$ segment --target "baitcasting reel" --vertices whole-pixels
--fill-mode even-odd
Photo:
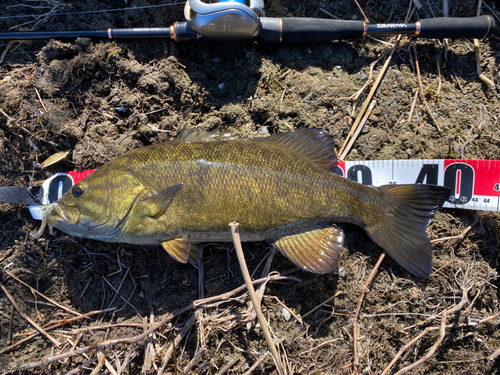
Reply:
[[[263,0],[218,0],[208,3],[198,0],[188,0],[185,6],[184,14],[188,28],[197,33],[211,40],[226,41],[244,40],[253,37],[257,36],[261,25],[259,17],[264,8],[264,4]]]

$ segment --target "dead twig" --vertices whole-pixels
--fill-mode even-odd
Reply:
[[[105,312],[113,311],[116,309],[113,308],[109,309],[92,311],[83,315],[78,316],[70,319],[65,319],[61,321],[56,322],[52,324],[47,324],[42,327],[45,331],[49,331],[56,328],[60,327],[71,322],[73,322],[83,318],[86,318],[92,315],[99,314]],[[21,344],[30,340],[41,333],[38,331],[29,332],[27,337],[5,348],[0,351],[0,355],[1,355],[11,350]],[[86,330],[92,329],[88,327],[84,329]]]
[[[60,10],[62,10],[64,7],[59,0],[44,0],[38,5],[32,5],[24,3],[10,5],[10,8],[19,7],[23,7],[33,9],[49,9],[47,12],[40,15],[36,15],[34,20],[28,21],[14,27],[18,29],[22,26],[27,25],[34,23],[29,30],[32,30],[39,24],[47,21]]]
[[[359,300],[358,298],[358,303],[353,319],[353,359],[354,373],[358,375],[360,364],[358,360],[357,342],[358,332],[358,327],[357,322],[364,296],[378,269],[385,256],[385,252],[383,252],[379,258],[377,262],[364,285],[361,290]]]
[[[267,356],[268,356],[269,352],[265,352],[265,353],[261,355],[257,361],[242,375],[248,375],[252,374],[255,369],[256,368],[262,363]]]
[[[477,39],[473,39],[475,57],[476,61],[476,69],[478,78],[487,85],[488,89],[493,90],[495,89],[495,83],[490,79],[483,74],[481,68],[481,64],[479,50],[479,40]],[[481,12],[482,4],[482,0],[479,0],[478,3],[477,12],[477,16],[480,16]]]
[[[155,349],[153,341],[153,333],[151,333],[148,338],[147,342],[145,344],[144,353],[144,360],[142,370],[141,372],[145,374],[150,372],[154,360],[155,354]],[[154,325],[154,310],[152,307],[151,310],[149,322],[149,326]],[[146,330],[148,325],[147,324],[147,318],[144,318],[143,323],[144,321],[144,330]]]
[[[180,346],[181,342],[191,328],[198,320],[202,310],[201,309],[197,309],[186,323],[180,333],[176,336],[174,340],[168,349],[163,359],[161,368],[158,370],[157,375],[162,375],[171,357],[175,352],[175,348]]]
[[[87,367],[98,359],[98,357],[96,356],[85,362],[81,364],[74,369],[70,371],[63,374],[64,375],[74,375],[79,373],[83,369]],[[99,370],[98,373],[100,370],[99,368]]]
[[[27,315],[21,310],[12,296],[3,285],[3,284],[0,283],[0,287],[7,297],[11,303],[22,317],[38,331],[54,344],[55,346],[59,348],[61,344],[54,338],[50,335],[41,327],[36,323]]]
[[[368,108],[372,101],[372,99],[380,84],[387,70],[388,66],[397,47],[401,39],[401,35],[398,35],[396,40],[395,45],[391,50],[374,83],[355,121],[352,126],[350,131],[346,138],[342,147],[339,154],[340,156],[340,160],[344,160],[350,150],[356,139],[355,134]]]
[[[239,361],[239,357],[237,357],[232,359],[229,362],[219,370],[216,375],[223,375],[230,369]]]
[[[275,255],[276,251],[276,247],[272,245],[272,248],[269,253],[261,275],[262,278],[267,277],[269,274],[271,265]],[[251,305],[247,309],[247,313],[251,315],[251,319],[246,326],[249,331],[253,325],[256,315],[255,309],[253,308],[253,304],[249,304]],[[259,303],[261,303],[266,287],[267,283],[262,283],[258,288],[257,292],[257,296]]]
[[[301,316],[302,320],[306,318],[306,317],[314,312],[320,308],[334,299],[342,293],[343,292],[339,291],[321,303],[309,311],[305,314]]]
[[[354,1],[356,4],[359,10],[364,18],[364,21],[367,23],[369,23],[369,21],[361,6],[359,4],[357,0],[354,0]]]
[[[31,292],[38,295],[42,297],[54,305],[60,308],[65,311],[66,311],[74,315],[80,316],[83,315],[79,313],[64,306],[49,298],[43,294],[39,292],[8,271],[6,271],[7,275],[8,275],[23,285],[29,288]]]
[[[15,308],[12,304],[11,308],[11,312],[9,322],[9,330],[7,340],[7,345],[11,345],[12,341],[12,333],[13,321],[15,309]]]
[[[439,81],[438,82],[437,97],[439,98],[441,94],[442,86],[442,77],[440,65],[441,65],[440,57],[439,59],[436,55],[436,64],[438,72],[438,77]]]
[[[378,64],[380,60],[384,57],[383,53],[378,59],[370,64],[369,69],[369,73],[367,79],[367,80],[363,86],[355,93],[348,98],[348,100],[355,101],[359,98],[359,97],[364,91],[373,81],[372,77],[373,75],[373,70],[376,64]],[[393,46],[392,44],[391,47]]]
[[[106,362],[105,355],[100,351],[97,352],[97,357],[98,363],[97,365],[91,373],[90,375],[96,375],[100,373]]]
[[[443,17],[449,17],[449,1],[447,0],[442,0],[442,5]],[[448,40],[446,37],[443,41],[444,45],[444,60],[446,64],[447,62],[448,42]],[[438,68],[439,70],[439,66],[438,64]]]
[[[239,224],[235,222],[229,224],[237,256],[247,289],[262,330],[276,365],[279,374],[285,374],[284,369],[282,365],[280,356],[274,344],[269,328],[268,324],[263,314],[248,270],[242,248],[238,228]]]
[[[5,113],[1,108],[0,110],[0,114],[4,116],[7,120],[7,125],[9,125],[13,120],[10,116]]]
[[[343,161],[352,147],[355,141],[361,132],[369,117],[370,116],[373,109],[377,103],[377,101],[376,100],[372,100],[370,104],[366,110],[354,133],[346,148],[346,151],[341,154],[340,159]],[[357,122],[359,117],[359,115],[356,120]]]
[[[432,330],[439,329],[440,333],[436,341],[430,349],[420,359],[396,372],[395,375],[402,375],[415,368],[426,361],[433,356],[439,346],[445,337],[446,321],[447,316],[462,309],[463,307],[468,301],[467,295],[470,287],[462,286],[462,297],[460,302],[452,307],[444,311],[441,315],[441,324],[439,328],[435,327],[429,327],[427,328],[413,339],[401,348],[391,362],[384,370],[381,375],[387,374],[388,372],[401,356],[408,348],[423,337]]]
[[[474,216],[474,220],[472,224],[467,227],[463,232],[458,235],[454,236],[450,236],[431,240],[431,243],[434,243],[456,239],[462,240],[465,236],[471,229],[474,226],[479,222],[479,217],[477,214]]]
[[[440,133],[441,133],[441,129],[430,108],[425,97],[421,77],[419,66],[419,62],[417,57],[416,48],[414,45],[413,47],[415,59],[415,66],[417,75],[419,90],[422,101],[426,107],[426,108],[436,127],[439,132]]]
[[[415,90],[415,93],[410,110],[408,118],[408,122],[410,122],[412,118],[413,114],[417,99],[419,95],[419,89]]]
[[[109,347],[120,344],[136,344],[142,342],[148,335],[164,325],[174,318],[196,307],[212,302],[222,300],[227,300],[233,295],[247,288],[245,284],[228,292],[217,296],[211,297],[201,300],[197,300],[183,307],[178,309],[164,317],[162,320],[152,326],[146,331],[139,335],[127,338],[111,340],[107,340],[100,343],[96,343],[89,346],[54,356],[48,357],[39,361],[29,363],[21,365],[11,365],[12,371],[21,371],[47,365],[54,362],[67,358],[73,357],[87,353],[93,350]],[[301,281],[297,278],[292,276],[275,275],[253,281],[252,285],[269,281],[288,280]],[[88,316],[90,313],[84,315],[63,321],[60,325]],[[98,312],[107,312],[115,309],[103,310]],[[1,355],[7,348],[0,352]]]
[[[188,374],[190,373],[192,369],[201,358],[203,355],[206,349],[206,347],[204,346],[200,348],[199,348],[191,360],[186,366],[181,374]]]
[[[500,348],[498,349],[488,357],[488,360],[493,361],[499,356],[500,356]]]
[[[412,0],[414,5],[415,5],[415,7],[419,10],[423,7],[420,1],[418,0]]]

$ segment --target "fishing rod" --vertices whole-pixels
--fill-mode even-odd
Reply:
[[[486,15],[475,17],[462,18],[440,17],[420,20],[413,23],[370,24],[364,21],[319,19],[315,18],[282,18],[260,17],[264,8],[263,0],[220,0],[210,3],[206,3],[200,0],[187,0],[184,10],[185,22],[175,22],[171,27],[157,28],[133,28],[84,31],[0,32],[0,40],[34,40],[55,38],[62,39],[83,37],[117,39],[150,38],[170,38],[177,42],[204,39],[226,42],[255,38],[260,41],[273,44],[317,43],[345,39],[358,39],[368,35],[386,35],[401,34],[424,38],[470,38],[483,39],[491,34],[495,26],[494,18]]]

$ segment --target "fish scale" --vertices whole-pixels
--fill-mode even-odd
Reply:
[[[337,161],[333,149],[333,138],[324,131],[317,129],[304,129],[253,140],[230,140],[209,132],[190,129],[177,140],[134,150],[116,158],[72,187],[70,191],[55,203],[45,222],[69,234],[99,240],[137,244],[161,245],[174,259],[199,265],[201,254],[200,242],[231,241],[228,224],[233,221],[240,222],[240,233],[243,241],[271,240],[285,256],[302,269],[313,272],[330,272],[338,266],[345,234],[334,222],[349,222],[363,227],[371,238],[405,269],[418,277],[428,277],[432,268],[432,248],[426,230],[429,220],[449,196],[450,188],[430,185],[387,185],[376,188],[345,179],[331,172]]]

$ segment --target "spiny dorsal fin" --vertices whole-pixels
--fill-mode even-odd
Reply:
[[[285,256],[286,256],[296,265],[307,271],[317,273],[327,273],[336,269],[339,261],[344,239],[344,234],[341,229],[334,225],[329,227],[316,229],[306,232],[294,235],[284,237],[275,242],[275,244]]]
[[[219,128],[210,131],[205,128],[192,128],[184,127],[179,130],[176,140],[185,142],[208,141],[212,141],[233,140],[238,138],[237,136],[233,135],[228,132],[224,132]]]
[[[199,244],[191,242],[191,236],[187,234],[187,236],[176,238],[163,242],[162,246],[165,251],[177,261],[181,263],[186,263],[188,262],[197,268],[200,268],[201,259],[202,252],[202,248]]]
[[[337,164],[338,160],[334,152],[334,144],[333,137],[323,130],[314,128],[303,128],[284,133],[279,133],[266,138],[260,138],[259,141],[271,142],[282,147],[296,152],[304,156],[327,169]]]

